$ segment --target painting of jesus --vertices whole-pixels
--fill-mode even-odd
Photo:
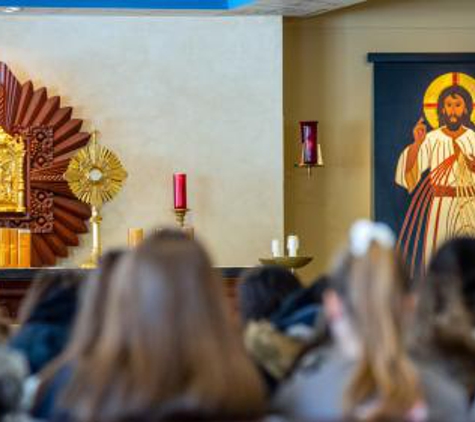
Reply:
[[[413,142],[403,150],[399,158],[395,176],[395,182],[412,194],[412,200],[399,236],[400,247],[407,252],[407,246],[414,230],[423,243],[423,260],[426,261],[434,249],[447,238],[465,235],[475,235],[475,133],[472,128],[473,100],[472,93],[475,93],[475,80],[468,75],[456,73],[449,73],[440,76],[429,86],[424,103],[425,117],[420,118],[413,130]],[[427,221],[422,233],[422,222],[427,213]],[[428,131],[425,118],[433,129]],[[436,97],[437,102],[432,102],[432,96]]]
[[[374,176],[375,218],[388,223],[398,235],[398,249],[409,265],[413,275],[423,271],[433,253],[445,240],[460,236],[475,236],[475,66],[469,64],[415,61],[384,63],[382,71],[375,70],[375,172]],[[389,116],[398,123],[396,127],[389,124]],[[387,86],[388,81],[397,82],[402,85]]]

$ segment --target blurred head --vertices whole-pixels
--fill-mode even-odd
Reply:
[[[40,272],[33,282],[21,306],[19,313],[19,322],[22,324],[34,320],[41,320],[45,318],[50,322],[54,321],[67,323],[72,321],[76,314],[76,303],[80,285],[85,276],[83,272],[76,270],[54,270],[56,271]]]
[[[80,306],[71,341],[67,351],[67,358],[71,360],[75,360],[89,354],[100,335],[104,323],[105,307],[111,284],[113,280],[114,269],[120,260],[125,254],[125,250],[121,249],[118,249],[109,251],[102,256],[98,267],[90,276],[87,284],[83,289],[80,302]]]
[[[410,309],[410,283],[403,266],[393,250],[394,239],[390,229],[383,225],[367,222],[360,222],[354,225],[350,233],[350,245],[347,252],[341,257],[330,278],[330,289],[325,295],[325,309],[337,342],[344,343],[344,348],[358,363],[346,395],[346,408],[349,413],[353,413],[358,407],[376,397],[381,398],[373,410],[375,416],[398,417],[406,415],[408,410],[421,398],[416,372],[406,354],[404,339],[405,317]]]
[[[105,421],[145,414],[161,417],[176,412],[201,412],[205,414],[236,415],[256,414],[262,410],[262,392],[258,375],[246,356],[238,335],[231,327],[225,307],[221,281],[211,266],[210,259],[202,246],[179,232],[164,230],[147,239],[137,248],[122,259],[114,272],[114,279],[106,305],[103,330],[86,364],[77,370],[66,396],[65,404],[79,421]]]
[[[124,250],[117,249],[107,252],[102,256],[98,267],[94,272],[89,275],[88,282],[83,285],[81,290],[78,314],[72,332],[71,338],[66,349],[41,372],[39,376],[41,383],[37,399],[41,397],[44,389],[53,378],[59,369],[65,365],[75,362],[79,367],[91,352],[102,331],[106,300],[112,279],[112,272],[119,260],[124,254]]]
[[[302,288],[301,284],[295,275],[285,268],[278,266],[264,266],[257,267],[246,272],[238,285],[238,293],[239,305],[243,321],[266,319],[270,317],[292,293]]]
[[[461,295],[464,304],[470,315],[471,323],[475,326],[475,238],[462,237],[450,240],[443,245],[436,253],[433,257],[429,266],[428,275],[433,278],[444,279],[451,279],[450,283],[455,284]],[[441,279],[438,284],[442,283]]]
[[[457,238],[447,242],[436,252],[431,261],[425,278],[420,285],[418,309],[412,335],[415,349],[418,353],[442,355],[445,362],[449,364],[452,373],[466,388],[471,395],[475,393],[475,339],[474,335],[475,315],[475,239],[469,238]]]
[[[70,338],[72,328],[76,315],[79,290],[84,278],[84,273],[77,270],[55,270],[47,273],[42,273],[34,281],[21,308],[19,317],[21,325],[20,329],[16,331],[9,341],[11,347],[22,352],[27,357],[31,372],[36,373],[41,370],[63,352]]]

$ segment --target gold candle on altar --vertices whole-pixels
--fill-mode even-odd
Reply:
[[[144,232],[142,228],[129,228],[128,231],[128,246],[132,248],[137,246],[141,243],[142,243],[144,236]]]
[[[30,230],[18,230],[18,267],[31,267],[31,234]]]
[[[18,257],[19,253],[18,248],[18,229],[10,229],[10,266],[13,267],[18,267]]]
[[[0,228],[0,267],[8,267],[10,264],[10,234],[9,229],[5,228]]]

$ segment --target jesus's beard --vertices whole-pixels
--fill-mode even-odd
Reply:
[[[456,118],[455,120],[451,120],[453,116],[448,116],[446,119],[446,126],[450,131],[455,132],[459,130],[462,125],[463,122],[461,118],[455,116]]]

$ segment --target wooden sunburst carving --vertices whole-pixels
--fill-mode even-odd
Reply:
[[[72,117],[72,107],[62,107],[59,96],[49,97],[46,88],[35,89],[31,81],[21,84],[6,65],[0,62],[0,126],[10,135],[21,135],[25,142],[27,153],[25,158],[26,212],[21,214],[0,214],[0,227],[27,228],[32,231],[32,266],[50,266],[55,265],[57,257],[68,257],[68,247],[79,245],[79,234],[88,232],[86,222],[91,216],[90,207],[79,201],[72,193],[63,177],[72,156],[89,142],[90,134],[86,132],[81,132],[83,121]]]

